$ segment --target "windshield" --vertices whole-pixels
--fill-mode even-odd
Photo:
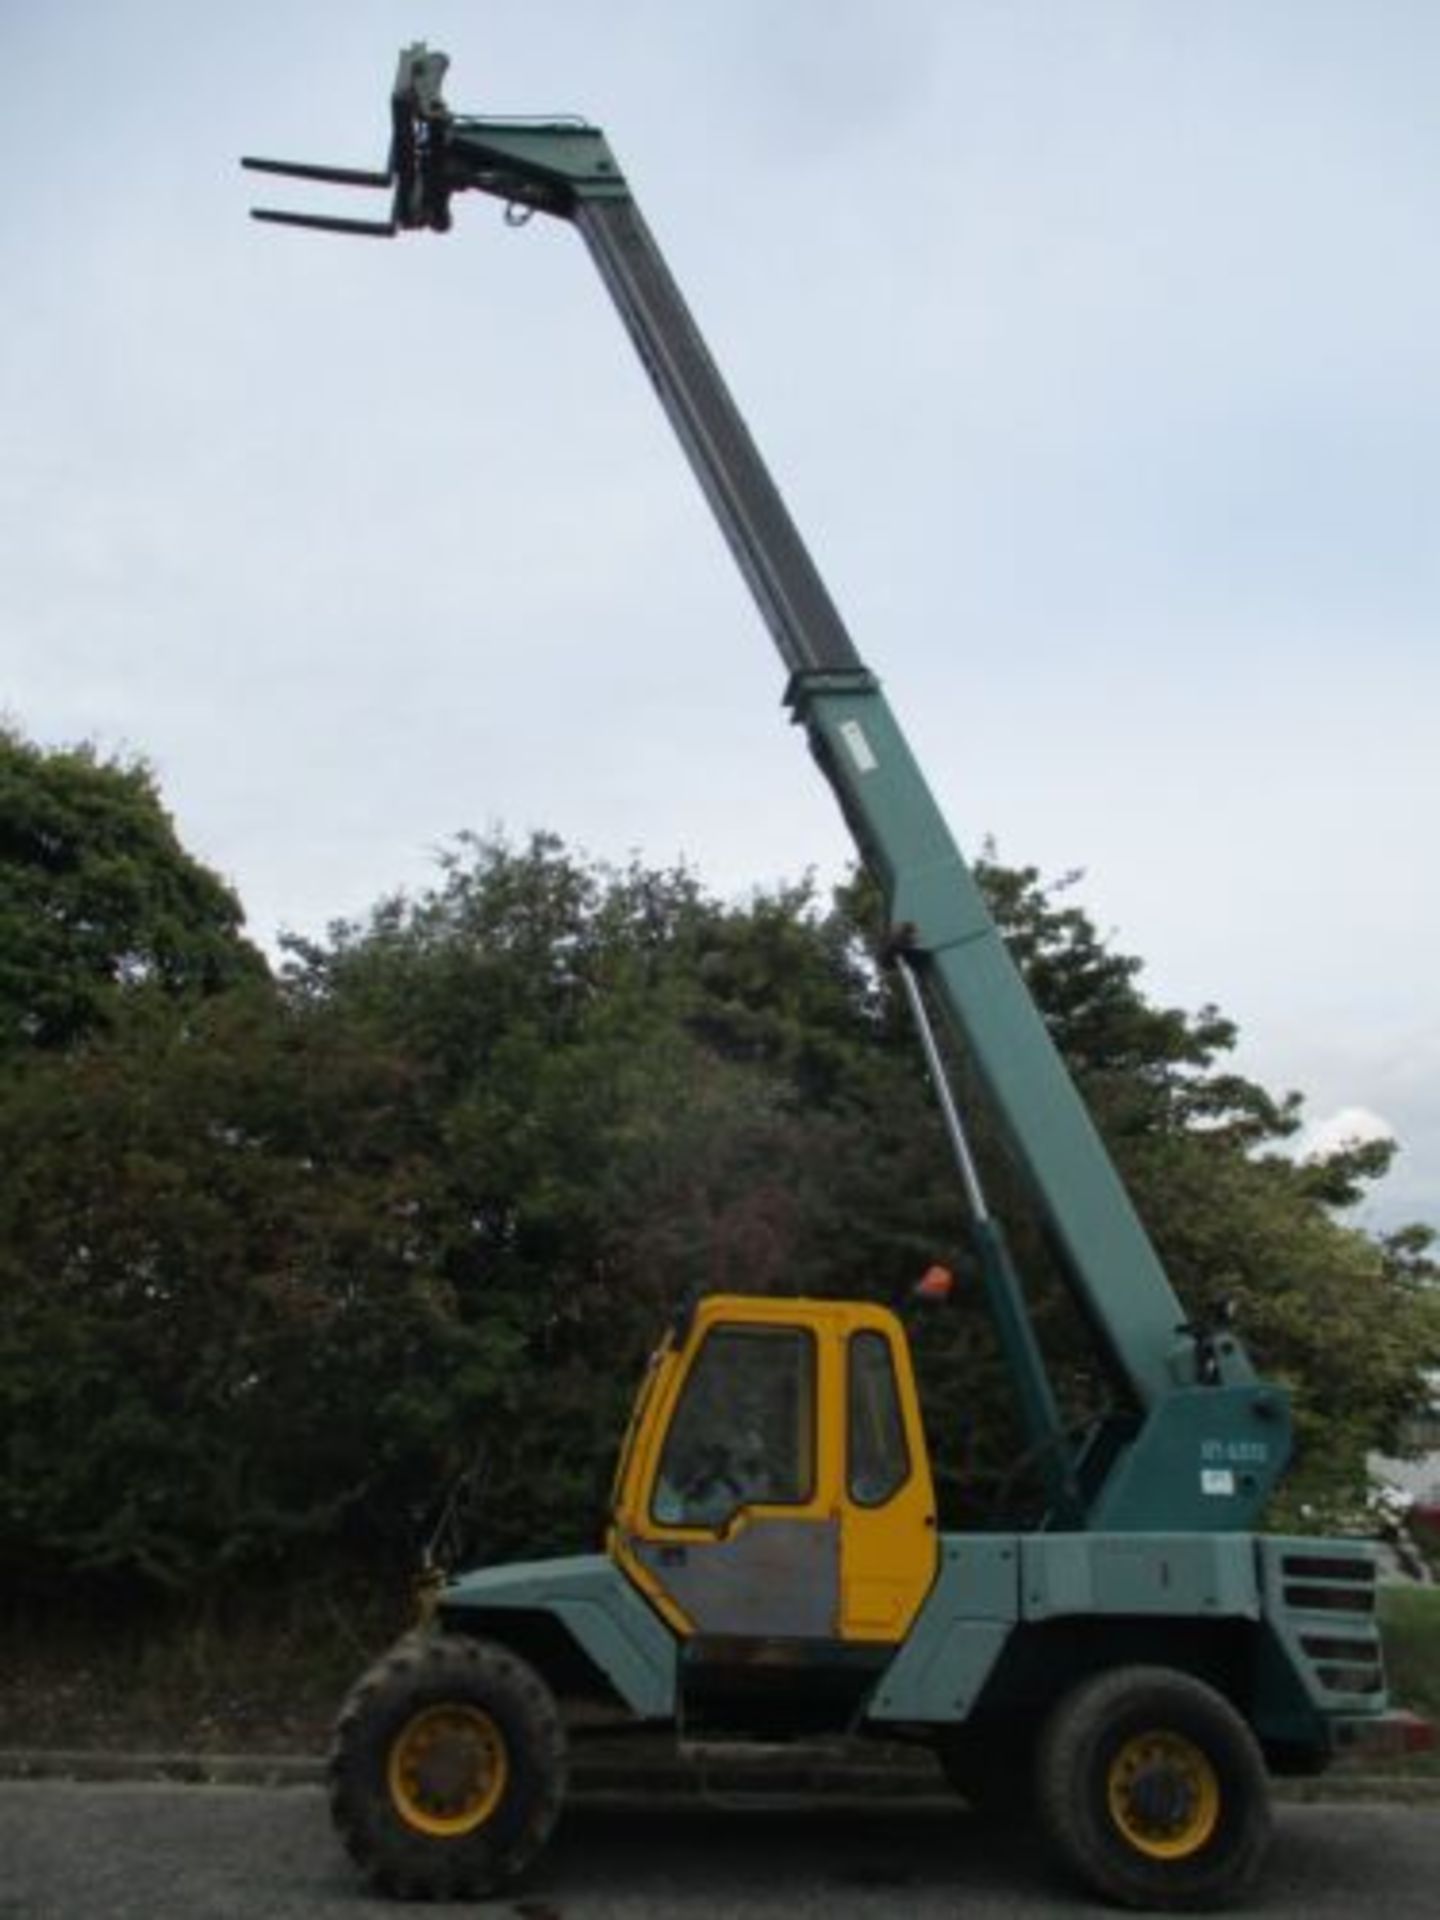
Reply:
[[[803,1505],[812,1497],[814,1482],[814,1342],[807,1329],[752,1327],[717,1327],[707,1336],[674,1409],[653,1494],[652,1517],[659,1525],[709,1528],[722,1525],[738,1508],[751,1505]]]

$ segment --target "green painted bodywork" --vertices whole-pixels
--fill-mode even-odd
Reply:
[[[528,123],[457,116],[448,122],[448,142],[457,186],[480,185],[484,179],[507,174],[522,182],[550,184],[569,200],[553,210],[567,212],[574,199],[630,199],[629,189],[600,129],[580,123]]]
[[[676,1709],[677,1644],[674,1637],[608,1556],[597,1554],[521,1563],[467,1572],[447,1584],[438,1598],[441,1619],[483,1633],[487,1614],[501,1625],[505,1616],[544,1614],[553,1618],[606,1677],[624,1704],[640,1719],[671,1719]]]
[[[1123,1622],[1146,1618],[1258,1620],[1261,1608],[1254,1538],[1246,1534],[1084,1534],[943,1536],[937,1579],[904,1644],[877,1687],[868,1714],[878,1721],[961,1722],[972,1712],[1012,1634],[1025,1626],[1069,1618],[1116,1622],[1113,1658],[1125,1658]]]
[[[1284,1469],[1292,1449],[1289,1398],[1280,1390],[1259,1383],[1246,1386],[1200,1386],[1178,1389],[1148,1409],[1138,1436],[1110,1462],[1098,1483],[1087,1516],[1087,1524],[1101,1530],[1244,1531],[1254,1521]]]
[[[899,1651],[879,1681],[867,1710],[867,1717],[878,1722],[959,1723],[968,1717],[1020,1617],[1020,1536],[995,1535],[970,1537],[942,1536],[936,1581]]]
[[[1263,1741],[1313,1753],[1327,1752],[1337,1725],[1383,1711],[1386,1703],[1374,1606],[1374,1552],[1355,1541],[1288,1540],[1242,1533],[944,1535],[935,1586],[867,1705],[867,1719],[877,1724],[959,1725],[978,1710],[991,1717],[1024,1709],[1037,1687],[1052,1696],[1087,1669],[1145,1657],[1157,1626],[1173,1625],[1172,1662],[1203,1661],[1208,1629],[1224,1629],[1231,1652],[1230,1678],[1248,1719]],[[1009,1697],[1007,1674],[1024,1674],[1025,1696]],[[1040,1650],[1027,1666],[1013,1658],[1030,1639]],[[1083,1640],[1049,1640],[1046,1633],[1080,1627]]]

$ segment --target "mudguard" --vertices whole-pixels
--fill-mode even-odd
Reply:
[[[669,1719],[676,1710],[677,1646],[673,1635],[606,1555],[596,1554],[513,1564],[465,1573],[447,1584],[438,1597],[440,1617],[482,1632],[485,1613],[545,1615],[554,1619],[610,1682],[626,1706],[640,1719]]]

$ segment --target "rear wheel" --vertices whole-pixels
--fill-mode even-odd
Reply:
[[[1263,1760],[1249,1728],[1225,1698],[1190,1675],[1162,1668],[1133,1667],[1109,1671],[1080,1684],[1056,1708],[1042,1740],[1037,1773],[1041,1818],[1061,1859],[1097,1893],[1121,1904],[1162,1910],[1215,1908],[1243,1895],[1261,1866],[1270,1838],[1269,1796]]]
[[[523,1874],[547,1841],[561,1809],[565,1770],[563,1731],[550,1690],[533,1670],[502,1646],[451,1635],[406,1639],[372,1668],[353,1689],[337,1721],[329,1761],[331,1814],[351,1856],[381,1891],[408,1898],[474,1898],[495,1892]]]

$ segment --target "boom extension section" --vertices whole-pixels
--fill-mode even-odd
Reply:
[[[790,676],[785,700],[834,791],[866,864],[880,885],[913,1010],[926,1036],[925,1002],[934,1003],[975,1064],[1038,1202],[1065,1276],[1134,1406],[1075,1442],[1063,1427],[1004,1236],[968,1184],[975,1249],[1035,1453],[1047,1476],[1051,1526],[1237,1533],[1252,1528],[1290,1454],[1289,1408],[1284,1392],[1259,1383],[1237,1337],[1190,1324],[875,678],[862,662],[599,129],[579,121],[454,116],[440,96],[447,57],[416,43],[402,54],[392,99],[392,140],[384,173],[246,159],[255,170],[341,185],[390,189],[390,219],[371,223],[256,209],[260,219],[370,236],[451,227],[451,196],[472,189],[501,200],[516,222],[537,211],[573,223],[586,243],[754,596]],[[926,1052],[948,1114],[954,1112],[939,1049],[927,1038]]]

